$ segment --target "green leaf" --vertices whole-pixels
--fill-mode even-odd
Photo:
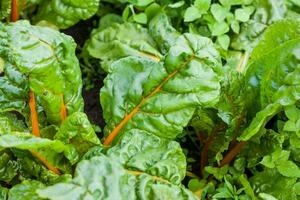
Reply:
[[[251,185],[245,176],[246,175],[243,175],[239,176],[238,180],[239,180],[245,189],[246,194],[251,197],[252,200],[256,200],[257,199],[255,195],[252,187],[251,186]]]
[[[259,45],[253,50],[251,63],[248,67],[246,73],[246,81],[249,85],[247,95],[259,97],[260,98],[253,99],[249,106],[252,108],[263,108],[260,112],[256,113],[256,109],[252,109],[252,116],[256,115],[248,128],[247,128],[239,139],[246,140],[258,133],[268,120],[272,118],[276,114],[282,110],[282,106],[286,106],[293,105],[300,97],[300,93],[299,70],[296,66],[299,59],[295,53],[300,50],[300,45],[299,22],[287,20],[285,20],[271,26],[266,32],[265,37]],[[291,29],[286,33],[280,30],[287,26]],[[288,25],[295,24],[295,26],[291,27]]]
[[[147,15],[144,13],[141,13],[133,15],[133,20],[138,23],[143,24],[147,24]]]
[[[252,6],[247,6],[249,7],[245,7],[237,9],[236,8],[234,15],[235,13],[235,19],[242,22],[246,22],[250,19],[250,15],[254,12],[255,8]]]
[[[190,7],[188,7],[185,12],[184,15],[184,22],[191,22],[196,20],[197,19],[201,18],[202,14],[201,15],[200,9],[196,8],[198,7],[192,6]]]
[[[13,114],[8,112],[4,112],[6,113],[0,113],[0,135],[13,132],[18,132],[27,131],[27,129],[25,125],[22,121],[17,119],[16,115]]]
[[[0,187],[0,199],[6,200],[8,195],[8,189],[1,186]]]
[[[180,146],[177,142],[166,140],[150,134],[144,131],[134,129],[127,132],[121,140],[114,146],[107,151],[107,155],[110,159],[127,167],[128,169],[142,171],[153,176],[157,176],[167,180],[174,184],[179,185],[185,176],[186,170],[186,160],[185,156],[182,151]]]
[[[28,133],[16,133],[18,132],[11,134],[4,134],[0,136],[0,147],[5,148],[15,148],[25,150],[37,150],[43,148],[50,149],[58,153],[63,152],[65,149],[65,145],[61,142],[57,140],[51,140],[43,138],[36,137]]]
[[[211,4],[211,0],[195,0],[194,2],[194,6],[198,8],[200,10],[201,14],[202,14],[206,13],[209,9]]]
[[[240,32],[240,26],[238,21],[234,20],[235,21],[232,21],[230,26],[233,31],[237,34]]]
[[[168,7],[173,8],[177,8],[182,7],[185,3],[183,0],[181,1],[179,1],[168,5]]]
[[[111,25],[108,28],[104,29],[101,28],[93,30],[90,40],[85,44],[86,49],[91,56],[102,60],[103,62],[110,63],[115,60],[125,57],[130,56],[135,56],[144,57],[156,60],[160,60],[161,55],[157,49],[156,45],[154,41],[148,33],[148,31],[139,25],[131,23],[117,24],[116,23]],[[109,71],[109,65],[102,65],[106,71]]]
[[[12,188],[9,190],[8,199],[9,200],[40,200],[41,198],[37,195],[36,190],[39,189],[44,188],[45,186],[45,185],[38,181],[32,180],[33,181],[28,181],[26,180],[21,183],[16,185]]]
[[[277,168],[280,174],[281,174],[286,177],[288,177],[295,178],[293,177],[299,178],[300,176],[300,170],[299,168],[294,162],[290,161],[282,161],[278,163]]]
[[[10,16],[11,10],[11,0],[4,0],[6,1],[1,1],[0,4],[0,20],[2,20]]]
[[[230,42],[230,39],[228,35],[221,35],[217,37],[217,43],[225,50],[227,50],[229,46]]]
[[[256,173],[254,176],[250,178],[250,183],[257,193],[266,193],[275,197],[279,200],[292,199],[297,199],[296,195],[297,194],[291,190],[296,182],[297,178],[290,178],[282,176],[276,169],[268,169],[261,172]]]
[[[212,14],[217,22],[220,22],[224,21],[224,20],[229,12],[229,10],[228,9],[224,7],[219,4],[212,4],[210,8],[210,10]]]
[[[215,22],[212,24],[210,24],[208,25],[210,30],[211,31],[213,36],[219,36],[224,34],[228,32],[229,31],[229,27],[227,23],[224,21],[220,22]]]
[[[6,94],[0,97],[0,107],[1,111],[12,110],[16,110],[29,118],[28,113],[24,113],[25,105],[28,110],[29,88],[34,92],[37,99],[38,104],[46,114],[48,122],[55,124],[60,124],[61,120],[61,113],[62,101],[64,100],[69,115],[74,112],[83,110],[83,100],[81,96],[81,89],[82,85],[81,74],[79,64],[75,54],[75,44],[72,38],[51,29],[42,27],[32,26],[26,21],[20,21],[6,25],[0,22],[0,56],[5,62],[5,73],[3,77],[0,77],[0,83],[4,83],[0,88],[0,95],[2,92]]]
[[[17,171],[19,167],[17,162],[13,160],[13,158],[12,154],[8,151],[2,151],[4,150],[0,151],[0,181],[9,182],[17,175]],[[1,198],[1,194],[0,196]]]
[[[179,34],[175,28],[173,28],[171,24],[167,15],[163,13],[162,13],[160,14],[159,14],[150,21],[149,26],[149,32],[152,37],[156,42],[159,47],[160,51],[164,54],[168,52],[171,47],[176,44],[177,39],[179,36]]]
[[[61,124],[60,128],[56,134],[54,138],[61,141],[66,144],[70,144],[71,143],[79,153],[81,156],[85,153],[92,147],[100,144],[100,141],[95,133],[94,129],[93,128],[86,115],[86,114],[78,112],[79,113],[73,113],[72,115],[68,116],[66,120]]]
[[[247,5],[252,3],[254,1],[252,0],[220,0],[221,4],[226,6],[241,5]]]
[[[132,3],[134,5],[139,7],[143,7],[148,5],[154,1],[155,0],[128,0],[128,2]]]
[[[128,57],[114,62],[111,67],[111,73],[106,78],[104,82],[105,84],[100,93],[100,99],[103,110],[106,123],[105,132],[107,134],[113,131],[117,134],[135,128],[141,129],[163,138],[174,138],[182,132],[182,128],[186,125],[192,116],[196,107],[200,106],[205,107],[213,106],[218,100],[220,87],[218,77],[214,71],[220,66],[220,57],[214,48],[210,39],[191,34],[185,34],[179,37],[175,45],[172,46],[164,61],[159,63],[146,59],[135,57]]]
[[[81,20],[85,20],[89,18],[94,15],[97,11],[98,10],[99,2],[98,0],[84,0],[86,1],[78,0],[67,1],[63,0],[51,0],[50,2],[44,1],[43,0],[39,6],[39,7],[37,15],[35,17],[35,21],[37,22],[43,20],[49,21],[50,22],[54,24],[58,27],[62,29],[65,29],[75,24]]]
[[[134,171],[125,169],[122,165],[113,161],[104,155],[94,157],[89,160],[85,160],[78,164],[75,174],[75,178],[71,182],[65,183],[61,183],[41,189],[37,191],[40,197],[57,200],[64,199],[110,199],[112,200],[117,199],[140,199],[144,198],[147,199],[151,198],[158,199],[198,199],[193,194],[181,186],[173,185],[158,177],[154,177],[142,172]],[[99,177],[101,178],[94,178]]]
[[[291,122],[297,122],[300,118],[300,110],[294,105],[292,105],[285,108],[285,113],[289,120],[290,118]]]

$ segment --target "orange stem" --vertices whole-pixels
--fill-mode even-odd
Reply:
[[[38,137],[40,137],[39,124],[38,119],[38,115],[36,109],[36,104],[35,97],[34,93],[30,90],[29,95],[29,104],[31,116],[32,130],[32,134]]]
[[[181,67],[178,67],[180,68],[176,70],[171,73],[164,79],[162,81],[151,93],[143,98],[140,102],[130,113],[125,116],[122,120],[112,131],[104,141],[103,144],[106,146],[110,145],[120,132],[125,125],[134,117],[134,115],[140,111],[140,109],[147,100],[161,91],[161,88],[173,77],[178,73]],[[191,56],[182,66],[186,65],[189,62],[195,57],[193,56]]]
[[[11,7],[11,22],[15,22],[19,19],[18,4],[18,0],[12,0]]]
[[[36,105],[35,96],[33,92],[33,91],[30,90],[29,93],[29,104],[31,116],[32,130],[32,134],[37,137],[40,137],[40,133],[39,126],[38,117],[36,109]],[[50,170],[56,174],[60,175],[60,173],[58,169],[53,166],[42,156],[37,152],[32,150],[29,151],[33,154],[31,155],[35,156],[38,159]]]
[[[53,166],[42,156],[37,152],[32,150],[29,151],[33,154],[31,155],[33,155],[40,160],[43,164],[44,165],[50,170],[56,174],[59,175],[61,174],[59,170]]]
[[[66,106],[64,102],[64,98],[63,94],[61,95],[62,99],[61,109],[60,113],[62,122],[67,118],[67,110]]]
[[[220,163],[219,167],[220,166],[221,167],[225,165],[230,163],[235,157],[236,156],[237,156],[245,145],[246,143],[247,142],[243,141],[239,143],[234,147],[234,148],[229,151]]]

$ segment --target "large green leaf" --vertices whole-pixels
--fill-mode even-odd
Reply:
[[[300,27],[299,22],[295,21],[285,20],[271,26],[269,28],[266,32],[265,37],[253,52],[253,57],[252,61],[248,67],[246,73],[247,95],[259,97],[248,101],[249,112],[249,116],[252,117],[256,116],[250,125],[243,134],[240,139],[247,140],[257,133],[267,122],[270,119],[281,110],[283,106],[293,105],[296,101],[300,99],[300,81],[299,76],[300,72],[299,63],[300,59],[298,53],[300,49]],[[286,29],[286,31],[282,31],[281,29]]]
[[[65,103],[69,114],[83,109],[83,101],[81,96],[82,80],[78,61],[75,55],[75,44],[71,38],[54,30],[47,28],[32,26],[26,21],[17,21],[19,22],[8,24],[0,24],[0,56],[4,61],[4,75],[1,79],[0,94],[6,94],[0,97],[1,102],[0,107],[1,111],[5,110],[14,109],[22,112],[25,102],[28,102],[28,87],[36,94],[39,104],[45,112],[49,122],[54,123],[58,123],[62,120],[60,115],[63,99]]]
[[[100,27],[92,32],[90,40],[86,43],[86,47],[88,52],[91,56],[102,60],[102,67],[107,71],[109,70],[109,66],[110,62],[127,56],[135,56],[149,58],[159,61],[162,55],[157,50],[156,44],[153,39],[149,35],[147,30],[139,25],[131,23],[127,23],[119,24],[115,23],[104,29]]]
[[[36,18],[35,16],[35,21],[45,20],[52,23],[58,27],[64,29],[69,27],[77,23],[78,21],[87,19],[94,15],[97,12],[99,4],[99,0],[52,0],[48,1],[42,1],[40,5],[39,4],[39,8]]]
[[[157,62],[147,59],[135,57],[128,57],[114,62],[111,67],[111,72],[106,78],[104,82],[105,86],[101,89],[100,98],[104,113],[104,117],[107,124],[105,130],[106,134],[113,132],[113,135],[135,128],[140,129],[164,138],[174,138],[181,133],[184,126],[186,126],[193,114],[196,107],[200,106],[207,107],[213,106],[218,101],[220,86],[218,77],[215,71],[220,65],[220,58],[217,52],[212,45],[211,41],[207,38],[191,34],[185,34],[178,38],[176,43],[170,50],[163,62]]]
[[[76,200],[87,199],[101,199],[105,200],[126,199],[130,200],[137,199],[180,199],[184,200],[191,199],[197,199],[192,193],[181,186],[174,185],[163,179],[158,177],[152,176],[146,173],[127,170],[123,166],[104,155],[100,155],[92,158],[89,160],[85,160],[78,164],[75,174],[75,178],[71,182],[65,183],[61,183],[38,190],[38,193],[40,197],[56,200],[65,199],[72,199]]]

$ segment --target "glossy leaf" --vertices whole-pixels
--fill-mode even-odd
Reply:
[[[58,200],[61,199],[113,199],[160,199],[197,199],[193,194],[181,186],[172,185],[163,179],[151,176],[145,173],[132,171],[125,169],[119,164],[113,161],[104,155],[94,157],[89,160],[84,160],[78,165],[75,173],[75,177],[71,182],[65,183],[61,183],[38,190],[39,197]]]
[[[77,112],[79,113],[74,113],[67,118],[61,125],[60,128],[56,134],[54,138],[57,140],[61,141],[66,144],[72,144],[81,156],[85,153],[92,147],[100,144],[100,141],[95,133],[95,132],[91,124],[87,118],[87,116],[83,113]]]
[[[39,138],[32,135],[28,133],[16,133],[18,132],[11,134],[4,134],[0,136],[0,147],[5,148],[15,148],[25,150],[33,149],[32,150],[37,149],[35,150],[42,148],[51,149],[59,153],[64,151],[65,149],[65,145],[61,142],[58,140],[51,140],[43,138]]]
[[[269,119],[280,111],[283,106],[293,105],[300,97],[299,69],[297,66],[297,62],[299,62],[299,58],[296,52],[300,50],[300,43],[299,24],[295,21],[283,21],[270,27],[266,32],[265,38],[257,47],[253,52],[253,59],[246,72],[246,82],[248,86],[248,95],[260,97],[252,101],[250,107],[263,108],[257,115],[254,109],[249,114],[253,116],[256,115],[249,128],[245,130],[240,139],[247,140],[258,132],[266,123]],[[291,29],[286,32],[281,31],[281,29],[288,25]],[[295,26],[289,26],[292,22]],[[277,44],[276,48],[274,50],[275,44]],[[270,51],[266,51],[266,49],[270,49]],[[271,39],[271,34],[274,39]],[[263,53],[259,53],[265,51],[267,52]]]
[[[106,29],[102,29],[102,27],[93,31],[90,40],[86,44],[86,48],[88,52],[91,56],[102,60],[103,65],[101,66],[107,71],[109,71],[109,63],[113,61],[124,57],[131,56],[136,56],[148,58],[159,61],[161,57],[161,55],[157,49],[156,44],[149,34],[147,30],[139,25],[131,23],[127,23],[119,24],[115,23]]]
[[[73,41],[70,37],[48,28],[44,28],[30,25],[27,21],[19,21],[19,22],[6,25],[0,23],[0,37],[1,41],[0,48],[0,55],[5,63],[5,74],[0,80],[2,82],[0,91],[6,95],[0,97],[1,101],[1,110],[16,110],[22,113],[25,104],[28,100],[29,96],[28,92],[29,88],[35,93],[38,99],[38,103],[42,106],[50,123],[61,123],[61,110],[63,103],[63,99],[69,114],[83,109],[83,100],[81,96],[81,89],[82,85],[81,76],[78,60],[75,56],[75,45]]]
[[[133,170],[142,171],[153,176],[157,176],[167,180],[174,184],[179,185],[185,176],[186,166],[186,161],[185,156],[182,151],[180,146],[177,142],[171,141],[166,140],[150,134],[146,132],[141,130],[134,129],[127,132],[121,140],[114,146],[108,150],[107,155],[109,157],[116,162],[118,162],[124,166],[128,169]]]
[[[35,21],[38,21],[45,20],[54,24],[58,27],[64,29],[65,29],[77,23],[78,21],[87,19],[94,15],[97,11],[98,10],[99,2],[98,0],[84,0],[86,1],[78,0],[51,0],[50,2],[46,1],[42,1],[40,5],[39,4],[39,8],[36,18],[35,16]]]
[[[194,111],[197,106],[209,107],[214,105],[218,100],[220,87],[218,77],[214,71],[220,66],[218,54],[211,44],[210,40],[206,38],[190,34],[186,34],[178,38],[177,43],[170,50],[164,62],[156,62],[146,59],[135,57],[130,57],[118,60],[111,65],[112,73],[108,75],[105,81],[105,85],[101,90],[100,97],[102,106],[104,110],[104,115],[107,125],[105,129],[106,133],[113,132],[113,137],[122,132],[135,128],[141,129],[163,138],[174,138],[181,133],[182,129],[188,122],[192,116]]]

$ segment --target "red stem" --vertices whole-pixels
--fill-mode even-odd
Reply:
[[[208,153],[210,145],[212,144],[214,139],[218,132],[224,128],[224,124],[220,124],[222,125],[217,126],[213,129],[211,133],[208,137],[205,142],[205,144],[202,150],[201,154],[200,165],[201,171],[203,174],[203,170],[206,165],[207,165],[208,161]]]
[[[232,149],[226,154],[222,161],[221,161],[219,166],[221,167],[227,164],[231,164],[230,163],[235,157],[236,156],[240,153],[243,147],[244,147],[246,143],[247,142],[243,141],[239,143]]]
[[[15,22],[19,19],[18,4],[18,0],[12,0],[11,7],[11,22]]]

